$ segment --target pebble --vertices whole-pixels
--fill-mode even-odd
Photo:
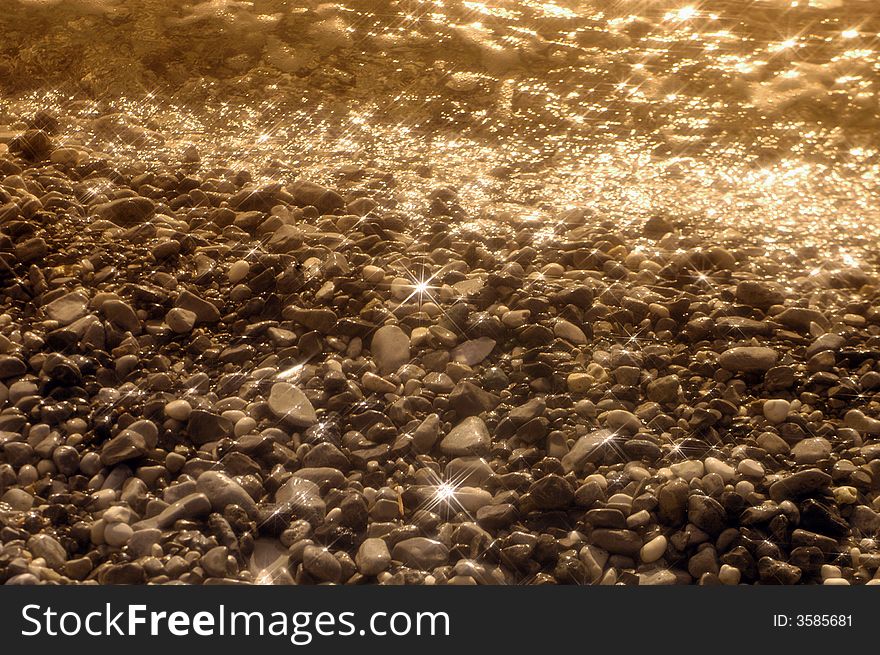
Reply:
[[[359,546],[355,560],[358,570],[361,574],[370,577],[376,576],[389,568],[391,561],[391,556],[386,542],[381,538],[366,538]]]
[[[663,535],[658,535],[643,545],[639,554],[641,561],[647,564],[655,562],[661,558],[666,551],[668,543],[667,538]]]
[[[790,402],[780,399],[772,399],[764,402],[762,410],[765,417],[771,424],[779,424],[787,419],[790,409]]]
[[[530,226],[512,217],[499,229],[467,230],[471,200],[453,186],[428,191],[425,222],[394,208],[393,188],[407,178],[370,166],[337,164],[334,188],[301,179],[286,183],[254,183],[290,173],[228,168],[197,144],[173,155],[177,168],[144,167],[136,154],[92,151],[78,135],[103,124],[130,141],[152,134],[121,114],[78,123],[74,143],[58,148],[51,137],[65,122],[23,116],[28,132],[9,135],[0,194],[0,237],[19,278],[0,286],[0,561],[7,564],[6,583],[91,583],[468,584],[863,584],[876,576],[880,524],[877,342],[876,261],[845,269],[827,266],[808,248],[778,262],[750,245],[751,233],[712,247],[692,236],[705,226],[681,215],[655,216],[645,223],[646,248],[638,227],[599,223],[582,211],[567,212],[545,240],[533,240]],[[427,290],[415,289],[410,269],[431,280]]]
[[[471,455],[483,455],[487,454],[491,445],[491,439],[485,422],[477,416],[467,417],[454,427],[440,442],[440,449],[443,454],[450,457],[459,457]]]
[[[221,513],[230,505],[237,505],[243,509],[251,516],[255,516],[257,512],[256,503],[243,487],[223,472],[210,470],[202,473],[198,478],[196,484],[196,490],[207,497],[213,510]]]
[[[410,337],[396,325],[385,325],[378,329],[372,337],[370,349],[377,366],[383,374],[391,373],[396,371],[410,360]]]
[[[267,401],[270,409],[276,417],[296,427],[308,427],[317,423],[317,415],[314,408],[305,393],[294,385],[282,381],[273,385]]]
[[[449,548],[439,541],[423,537],[412,537],[399,542],[392,548],[392,558],[414,568],[430,571],[447,563],[449,556]]]
[[[182,399],[178,399],[170,402],[165,405],[164,410],[165,415],[170,418],[181,421],[187,421],[189,418],[192,411],[192,407],[188,401]]]
[[[165,322],[172,331],[178,334],[186,334],[192,331],[197,321],[197,317],[196,313],[182,308],[177,307],[169,310],[165,316]]]
[[[733,347],[723,352],[719,358],[719,364],[724,368],[731,371],[748,373],[765,372],[772,368],[778,362],[778,353],[771,348],[752,346]]]

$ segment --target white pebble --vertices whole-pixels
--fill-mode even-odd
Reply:
[[[764,402],[763,409],[763,413],[766,419],[775,425],[786,420],[790,410],[790,404],[788,401],[781,399],[772,399]]]
[[[191,414],[192,408],[189,402],[183,399],[179,399],[167,403],[164,408],[165,415],[170,418],[181,421],[186,421]]]
[[[232,284],[236,284],[247,277],[250,269],[250,264],[244,260],[238,260],[232,264],[228,270],[227,275],[229,280]]]
[[[647,563],[651,563],[660,559],[666,551],[667,545],[667,538],[663,535],[659,535],[643,545],[640,551],[640,557],[642,562]]]

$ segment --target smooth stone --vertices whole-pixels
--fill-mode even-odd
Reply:
[[[726,513],[723,506],[719,502],[712,498],[698,494],[690,495],[688,502],[688,520],[702,530],[711,535],[717,535],[727,526]]]
[[[321,499],[320,487],[314,481],[294,475],[275,491],[275,502],[281,508],[290,512],[294,515],[311,523],[318,523],[323,521],[326,514],[326,503]]]
[[[764,402],[762,410],[763,414],[768,421],[774,424],[779,424],[787,419],[790,408],[790,403],[782,399],[772,399]]]
[[[107,544],[114,547],[122,547],[126,545],[133,535],[133,531],[131,527],[124,523],[109,523],[104,530],[104,539]]]
[[[164,408],[164,412],[167,417],[180,421],[187,421],[191,415],[192,407],[189,402],[183,399],[179,399],[167,403]]]
[[[658,535],[643,545],[640,551],[640,558],[643,563],[652,563],[660,559],[666,551],[667,545],[667,538],[663,535]]]
[[[410,337],[399,327],[395,325],[383,325],[373,335],[370,348],[373,358],[381,373],[385,374],[394,372],[410,360]]]
[[[46,313],[50,319],[60,322],[63,325],[68,325],[85,316],[87,312],[88,298],[84,292],[74,291],[58,298],[52,301],[45,306]]]
[[[681,387],[679,378],[675,375],[668,375],[652,381],[647,385],[647,395],[649,400],[663,404],[668,404],[676,402],[679,396]]]
[[[54,570],[60,570],[64,565],[68,558],[67,551],[57,539],[44,533],[31,536],[27,542],[27,549],[31,552],[33,556],[43,558],[48,566]]]
[[[187,290],[183,290],[178,296],[175,302],[175,307],[184,309],[196,314],[196,322],[209,323],[213,323],[219,321],[221,316],[217,306],[212,303],[207,301]]]
[[[306,395],[298,388],[291,384],[284,382],[278,382],[272,386],[268,400],[268,406],[275,416],[296,427],[308,427],[317,423],[317,416],[314,408]]]
[[[581,328],[566,320],[562,319],[558,319],[555,323],[553,329],[554,335],[571,343],[577,345],[583,345],[587,343],[587,337]]]
[[[786,500],[793,500],[821,490],[830,486],[832,481],[831,476],[817,468],[813,468],[796,472],[770,485],[769,493],[772,500],[779,502]]]
[[[196,484],[196,490],[202,493],[209,499],[213,511],[221,513],[229,505],[237,505],[243,508],[252,518],[257,512],[256,503],[243,487],[232,478],[220,471],[206,471],[198,477]]]
[[[741,474],[747,477],[763,477],[765,470],[761,463],[753,459],[744,459],[737,465],[737,471]]]
[[[237,284],[246,278],[250,270],[250,264],[244,260],[238,260],[229,267],[227,272],[227,276],[231,284]]]
[[[311,545],[306,547],[303,552],[303,569],[311,576],[319,581],[330,582],[339,582],[342,574],[342,567],[338,559],[325,547]]]
[[[138,196],[117,199],[100,205],[95,208],[95,213],[101,218],[112,222],[123,227],[131,227],[142,222],[155,213],[156,205],[151,199]]]
[[[636,532],[625,529],[612,529],[600,528],[592,530],[590,537],[593,544],[613,554],[618,554],[633,557],[637,556],[640,552],[643,545],[642,539]]]
[[[440,435],[440,428],[441,424],[439,416],[435,413],[431,413],[415,429],[412,436],[412,447],[416,453],[423,454],[430,452],[436,443]]]
[[[735,372],[765,372],[774,366],[778,360],[778,353],[771,348],[755,346],[741,346],[726,350],[719,356],[719,364],[727,370]]]
[[[177,521],[183,519],[191,519],[207,515],[211,510],[210,500],[202,493],[197,492],[188,495],[168,506],[157,515],[139,522],[131,527],[136,531],[147,528],[165,529],[171,526]]]
[[[456,485],[481,487],[485,482],[489,478],[493,475],[493,471],[491,467],[484,458],[476,456],[468,456],[464,457],[458,457],[449,461],[444,468],[444,473],[445,479],[454,481]]]
[[[568,506],[574,500],[574,490],[566,479],[556,474],[549,474],[532,483],[529,489],[529,493],[537,506],[541,509],[559,509]]]
[[[390,566],[391,556],[387,544],[383,539],[377,538],[367,538],[362,543],[358,549],[355,560],[358,570],[361,574],[370,577],[375,576],[384,571]]]
[[[210,411],[199,409],[192,409],[187,424],[187,432],[191,440],[197,445],[201,445],[219,440],[232,434],[234,425],[230,419]]]
[[[4,492],[0,497],[0,501],[6,504],[14,511],[25,511],[29,510],[33,507],[35,500],[33,495],[22,489],[13,487]]]
[[[165,316],[165,322],[172,331],[178,334],[185,334],[191,332],[197,321],[197,316],[195,312],[180,307],[176,307],[169,310]]]
[[[101,462],[104,466],[113,466],[127,460],[136,459],[144,456],[149,452],[150,448],[144,436],[140,433],[130,429],[126,429],[119,434],[108,441],[103,445],[100,456]]]
[[[399,561],[408,566],[422,570],[431,570],[447,563],[449,556],[449,549],[442,542],[424,537],[414,537],[397,542],[392,551],[393,559]]]
[[[851,409],[845,414],[844,419],[845,425],[865,434],[874,435],[880,435],[880,420],[866,416],[861,410],[855,409]]]
[[[101,306],[101,310],[109,321],[117,326],[134,334],[139,334],[141,330],[141,322],[134,310],[128,304],[123,301],[115,299],[110,299],[103,302]]]
[[[469,366],[474,366],[484,361],[494,349],[496,345],[496,341],[488,337],[478,337],[480,338],[465,341],[454,348],[451,352],[452,361],[463,363]]]
[[[832,452],[832,444],[826,439],[822,437],[806,438],[799,442],[791,449],[791,453],[797,464],[815,464],[830,457]]]
[[[25,374],[27,370],[27,365],[20,358],[10,355],[0,355],[0,379],[5,379],[15,377],[19,377]]]
[[[226,576],[228,571],[228,562],[229,552],[227,546],[217,546],[210,549],[200,558],[199,563],[208,575],[214,577],[222,578]]]
[[[149,554],[153,545],[160,542],[162,535],[161,529],[153,528],[145,528],[134,531],[129,540],[127,545],[128,551],[136,557],[141,557]]]
[[[604,429],[595,431],[579,438],[569,452],[561,460],[565,473],[581,471],[586,464],[598,462],[604,459],[607,447],[615,435],[609,430]]]
[[[440,444],[440,449],[443,454],[450,457],[461,457],[471,455],[484,455],[488,453],[491,447],[491,439],[485,422],[477,416],[471,416],[466,418],[454,427],[450,431],[442,440]]]
[[[603,415],[606,427],[614,431],[618,431],[624,434],[631,435],[635,435],[642,428],[642,422],[636,415],[628,411],[620,409],[616,409],[607,412]]]

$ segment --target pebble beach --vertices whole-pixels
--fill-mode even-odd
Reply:
[[[375,117],[371,140],[346,150],[286,140],[262,124],[223,138],[169,101],[149,121],[142,116],[162,91],[132,109],[123,103],[55,91],[8,89],[0,115],[0,584],[14,584],[841,585],[880,585],[880,264],[875,180],[869,142],[849,158],[823,149],[822,169],[800,169],[778,152],[733,161],[717,176],[712,150],[669,155],[671,141],[651,144],[624,165],[578,150],[529,161],[509,154],[479,129],[447,123],[443,148],[429,147],[423,133],[389,144],[392,127]],[[586,29],[585,15],[547,17],[546,30]],[[840,111],[854,139],[877,118]],[[478,93],[462,76],[447,78],[444,94]],[[482,59],[478,74],[503,78],[497,60]],[[285,70],[277,42],[262,61]],[[561,174],[586,157],[592,168],[573,177]],[[311,9],[324,37],[327,10]],[[608,53],[624,46],[600,41]],[[242,139],[254,148],[239,157]]]

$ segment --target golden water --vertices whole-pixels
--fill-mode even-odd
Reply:
[[[182,2],[175,0],[0,0],[0,124],[10,124],[36,107],[51,106],[72,117],[62,138],[156,165],[175,164],[187,145],[197,143],[206,172],[219,163],[250,169],[259,180],[288,180],[299,175],[330,181],[344,164],[370,165],[395,175],[397,204],[418,222],[427,203],[426,190],[443,184],[458,188],[469,219],[456,230],[532,229],[536,243],[549,243],[562,228],[553,220],[563,208],[587,208],[595,221],[634,227],[656,212],[687,225],[694,237],[768,254],[767,273],[784,279],[848,266],[876,267],[878,260],[878,94],[880,7],[874,2],[843,0],[617,0],[585,2],[576,0],[352,0],[328,3],[277,0]],[[97,137],[88,119],[111,109],[166,137],[135,144]]]

